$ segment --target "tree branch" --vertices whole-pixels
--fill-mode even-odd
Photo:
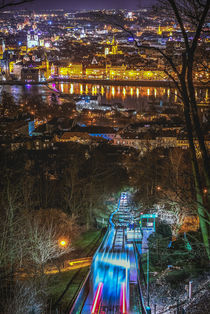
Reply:
[[[4,0],[0,2],[3,4],[0,4],[0,10],[1,10],[8,7],[20,5],[25,3],[29,3],[33,1],[34,0],[21,0],[17,1],[13,0],[15,1],[5,2]]]

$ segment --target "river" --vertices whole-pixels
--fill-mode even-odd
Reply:
[[[93,95],[102,94],[102,104],[108,104],[121,103],[126,109],[133,109],[137,111],[147,111],[149,106],[158,105],[163,106],[167,104],[181,103],[177,90],[173,88],[161,87],[121,86],[102,85],[77,83],[63,82],[50,83],[48,87],[58,90],[62,93],[76,96],[84,94]],[[5,91],[12,94],[16,103],[20,103],[31,97],[41,97],[43,101],[50,102],[51,100],[52,91],[45,85],[5,85],[0,87],[0,92]],[[199,88],[195,90],[199,103],[207,102],[209,97],[209,89],[205,88]],[[64,101],[62,97],[59,100],[60,104]]]

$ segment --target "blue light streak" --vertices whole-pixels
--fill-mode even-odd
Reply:
[[[137,283],[137,277],[136,264],[134,254],[133,245],[127,242],[126,237],[127,223],[126,218],[119,227],[118,223],[127,216],[127,211],[129,211],[129,207],[127,203],[127,197],[126,193],[122,193],[116,209],[114,211],[110,216],[109,221],[109,228],[100,247],[98,249],[93,258],[93,261],[91,266],[90,283],[90,292],[83,308],[82,313],[89,313],[93,306],[99,285],[103,282],[103,289],[100,301],[100,311],[113,311],[116,313],[129,313],[129,308],[130,306],[129,301],[130,297],[129,282]]]
[[[110,215],[109,222],[112,228],[116,227],[115,226],[115,225],[112,221],[114,215],[119,211],[120,203],[121,200],[119,200],[117,208],[114,212]]]

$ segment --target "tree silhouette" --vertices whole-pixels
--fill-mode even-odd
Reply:
[[[123,14],[119,12],[118,14],[108,14],[104,12],[94,12],[93,17],[99,21],[114,25],[121,29],[133,38],[134,45],[139,49],[147,49],[155,51],[159,54],[159,57],[165,59],[165,72],[170,80],[178,90],[183,104],[185,121],[189,144],[192,167],[196,190],[197,206],[197,211],[199,218],[204,242],[209,260],[210,258],[209,229],[209,221],[210,215],[209,211],[210,189],[210,176],[209,157],[207,149],[205,145],[204,136],[198,113],[198,106],[195,94],[195,78],[194,73],[195,69],[195,65],[198,61],[196,55],[199,45],[199,41],[207,18],[209,13],[210,4],[210,0],[159,0],[159,7],[156,7],[156,13],[164,14],[168,18],[169,14],[178,24],[183,39],[184,47],[179,60],[172,55],[160,48],[143,44],[136,39],[132,31],[127,26]],[[198,141],[199,147],[201,154],[201,164],[196,154],[196,141]],[[194,35],[189,35],[186,25],[190,27],[193,31]],[[204,187],[207,187],[207,193],[204,194]],[[202,175],[204,172],[204,179]]]
[[[23,4],[32,2],[34,0],[1,0],[0,5],[0,10],[10,7],[17,6]]]

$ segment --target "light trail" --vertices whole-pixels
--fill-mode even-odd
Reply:
[[[128,314],[130,307],[129,297],[130,293],[129,287],[130,277],[130,273],[132,273],[132,282],[135,282],[136,277],[133,270],[135,267],[135,261],[132,256],[133,252],[132,245],[128,244],[126,238],[126,230],[130,217],[130,208],[127,193],[121,193],[121,196],[115,209],[110,216],[109,223],[109,228],[106,237],[94,256],[91,268],[90,287],[90,291],[82,309],[82,314],[90,313],[92,314],[105,313],[107,310],[109,313]]]
[[[127,284],[123,283],[121,289],[121,310],[122,314],[125,314],[126,312],[126,285]]]
[[[115,226],[115,225],[112,221],[112,219],[115,213],[117,213],[120,207],[120,203],[121,199],[118,203],[117,209],[110,215],[109,222],[112,228],[116,227]]]
[[[99,301],[100,303],[100,299],[102,292],[103,284],[101,281],[99,284],[94,298],[93,305],[91,312],[91,314],[95,314],[97,309],[98,309]]]

